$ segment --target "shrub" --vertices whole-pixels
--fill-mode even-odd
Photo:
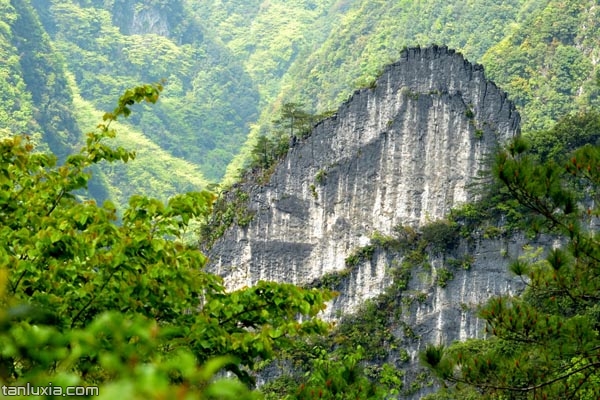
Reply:
[[[313,184],[311,184],[310,187],[309,186],[312,196],[316,199],[318,199],[318,194],[316,190],[316,186]]]
[[[392,236],[385,235],[375,230],[371,237],[371,243],[384,249],[392,249],[397,250],[400,246],[400,241]]]
[[[447,286],[448,282],[454,278],[453,272],[444,267],[437,269],[437,283],[439,287],[444,288]]]
[[[348,267],[354,267],[358,265],[362,261],[370,259],[374,253],[375,249],[375,245],[368,245],[357,249],[345,259],[345,265]]]
[[[434,251],[444,251],[451,250],[457,246],[459,239],[459,231],[458,226],[456,223],[446,220],[439,220],[426,225],[422,229],[422,237]]]
[[[315,177],[315,182],[320,185],[324,183],[327,176],[327,172],[323,169],[320,169],[317,173]]]

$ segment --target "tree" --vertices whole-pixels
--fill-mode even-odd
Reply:
[[[252,151],[253,164],[261,168],[267,168],[273,163],[275,159],[273,154],[274,146],[273,142],[265,135],[258,136],[257,142],[254,147]]]
[[[303,138],[308,135],[315,119],[313,115],[307,113],[301,109],[302,104],[296,103],[287,103],[282,106],[279,118],[273,121],[275,129],[270,136],[262,135],[258,137],[257,141],[252,150],[252,166],[267,169],[286,154],[290,145],[290,140],[295,142],[298,134]]]
[[[105,142],[116,134],[110,123],[131,113],[131,106],[142,101],[153,103],[157,101],[162,85],[144,85],[125,92],[114,111],[106,114],[97,131],[88,134],[86,144],[79,153],[68,156],[61,166],[53,154],[36,153],[26,138],[12,137],[0,142],[0,334],[0,384],[12,386],[28,383],[35,385],[101,385],[100,395],[108,399],[120,394],[132,398],[165,398],[177,393],[177,398],[254,398],[257,394],[247,390],[253,383],[250,372],[256,361],[270,359],[278,349],[283,348],[304,334],[326,332],[327,325],[315,317],[333,293],[298,288],[293,285],[259,282],[255,287],[226,292],[221,278],[204,270],[206,259],[199,250],[183,243],[182,235],[190,220],[208,216],[215,196],[207,191],[178,195],[165,203],[141,196],[132,196],[120,222],[113,204],[106,202],[101,206],[85,197],[85,189],[91,176],[88,169],[99,162],[127,161],[136,155],[122,148],[112,148]],[[213,375],[224,367],[240,379],[213,382]]]
[[[561,158],[565,158],[569,153],[582,146],[588,143],[597,145],[600,138],[600,114],[596,110],[567,115],[560,119],[550,130],[534,132],[528,135],[528,139],[531,141],[531,152],[538,155],[543,160],[549,158],[562,162]]]
[[[298,136],[304,137],[309,133],[315,118],[310,114],[303,110],[303,104],[299,103],[295,103],[284,103],[280,112],[280,117],[273,122],[277,127],[289,132],[289,138],[295,138]]]
[[[558,248],[546,249],[546,259],[536,262],[519,259],[510,264],[510,272],[522,277],[527,286],[522,296],[505,296],[492,299],[480,310],[480,315],[486,322],[489,339],[456,344],[445,350],[438,347],[428,349],[422,360],[444,381],[460,391],[463,384],[472,385],[487,398],[518,399],[550,399],[562,397],[572,399],[597,399],[600,395],[600,309],[598,305],[600,298],[600,245],[595,228],[600,209],[598,196],[600,185],[600,147],[587,144],[574,151],[563,165],[551,160],[542,162],[531,156],[523,139],[516,139],[506,150],[499,152],[494,168],[494,174],[510,195],[533,214],[534,222],[544,231],[558,236],[564,244]]]

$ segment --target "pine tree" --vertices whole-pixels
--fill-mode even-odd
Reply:
[[[475,340],[455,344],[446,349],[428,349],[422,361],[456,392],[467,386],[473,386],[486,398],[517,399],[600,399],[600,242],[595,229],[600,211],[599,199],[600,179],[600,147],[587,145],[575,150],[564,164],[558,164],[554,161],[541,162],[529,155],[527,143],[522,139],[517,139],[505,150],[498,154],[494,167],[494,174],[512,198],[532,212],[534,224],[542,231],[559,236],[564,244],[559,248],[547,249],[545,259],[538,262],[528,262],[521,259],[511,262],[510,271],[521,277],[528,286],[521,296],[505,296],[492,299],[480,310],[480,317],[486,321],[487,340]]]

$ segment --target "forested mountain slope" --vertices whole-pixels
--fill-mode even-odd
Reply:
[[[0,128],[3,136],[8,133],[29,135],[35,143],[49,145],[50,149],[60,156],[64,156],[73,142],[78,140],[79,132],[74,118],[70,110],[72,99],[71,93],[66,81],[60,55],[52,50],[50,39],[38,22],[34,11],[24,2],[12,2],[5,0],[0,2],[0,13],[3,17],[0,23],[0,49],[2,62],[0,66],[0,99],[2,100],[0,110]]]
[[[142,113],[132,121],[151,140],[172,155],[197,164],[211,180],[219,180],[224,168],[237,150],[246,133],[246,124],[255,118],[258,98],[250,80],[239,63],[223,48],[204,35],[202,26],[184,7],[183,1],[52,1],[33,1],[46,28],[50,32],[57,50],[65,55],[68,69],[72,71],[83,98],[91,102],[100,110],[107,110],[122,90],[141,82],[153,82],[166,79],[167,87],[160,106],[151,113]]]
[[[320,110],[334,107],[346,98],[354,86],[364,86],[377,77],[383,65],[395,60],[403,46],[443,44],[459,50],[471,61],[482,63],[492,79],[506,89],[522,110],[525,130],[546,128],[564,114],[581,106],[596,104],[598,91],[595,79],[599,40],[598,7],[595,1],[531,1],[515,0],[499,2],[481,1],[431,1],[423,2],[357,1],[345,13],[324,43],[305,60],[301,60],[289,69],[289,89],[282,92],[284,98],[295,97]]]
[[[441,1],[433,0],[415,3],[408,1],[338,1],[330,10],[330,25],[326,25],[327,34],[319,36],[324,41],[314,44],[306,56],[299,57],[291,64],[280,85],[281,89],[271,109],[263,109],[264,114],[258,126],[252,132],[247,152],[258,135],[268,132],[274,109],[287,102],[301,102],[312,112],[322,112],[335,108],[350,95],[355,88],[368,86],[379,74],[383,66],[395,60],[404,47],[434,43],[447,45],[460,51],[472,62],[482,63],[491,79],[499,83],[515,100],[523,119],[523,131],[546,129],[564,114],[594,106],[598,100],[597,67],[599,34],[598,29],[597,6],[594,1],[515,0],[500,2],[478,1]],[[234,176],[246,155],[230,166],[229,173]]]
[[[135,161],[131,169],[148,173],[150,178],[133,180],[106,170],[93,194],[97,196],[125,196],[136,190],[161,196],[209,181],[220,182],[226,170],[229,178],[237,176],[258,136],[272,133],[271,122],[285,102],[303,103],[307,111],[318,113],[336,108],[355,88],[366,86],[376,78],[385,64],[396,60],[404,46],[443,44],[461,51],[470,61],[484,64],[490,78],[505,88],[521,112],[524,130],[547,128],[565,113],[597,105],[598,8],[594,1],[520,0],[493,2],[480,0],[452,1],[282,0],[263,1],[133,0],[39,0],[17,1],[2,0],[2,29],[5,63],[1,64],[3,92],[3,128],[14,132],[45,133],[44,140],[60,153],[59,147],[72,147],[81,135],[69,112],[76,109],[80,125],[93,118],[81,110],[108,111],[123,89],[139,83],[166,79],[166,88],[159,105],[148,112],[135,113],[128,129],[137,136],[143,135],[156,157]],[[180,160],[189,177],[171,177],[169,173]],[[87,107],[73,106],[71,91],[78,91]],[[108,186],[108,194],[100,195],[100,186]],[[64,72],[72,74],[70,82]]]
[[[157,382],[189,388],[179,368],[201,392],[212,373],[198,375],[196,369],[212,355],[240,355],[231,370],[249,385],[248,371],[264,368],[268,400],[324,388],[351,398],[385,398],[362,383],[381,384],[388,396],[418,396],[434,389],[434,375],[452,385],[462,380],[479,388],[440,398],[480,399],[482,393],[533,391],[533,398],[597,398],[600,379],[598,291],[598,207],[579,207],[598,193],[600,158],[597,146],[578,147],[598,140],[599,113],[575,113],[598,106],[598,3],[590,0],[424,1],[310,0],[0,0],[0,136],[27,134],[38,148],[17,138],[3,142],[0,260],[12,276],[0,271],[0,300],[11,306],[1,287],[7,287],[15,299],[63,314],[50,330],[39,330],[27,308],[0,315],[0,334],[8,336],[7,357],[0,358],[0,378],[18,382],[48,382],[51,374],[80,374],[80,383],[108,383],[113,376],[144,383],[141,367],[184,344],[186,364],[173,357]],[[296,341],[298,313],[315,316],[331,295],[258,280],[283,278],[313,288],[328,288],[341,292],[332,309],[340,323],[327,337]],[[156,325],[127,330],[127,346],[110,348],[121,360],[102,356],[106,332],[121,334],[123,317],[164,318],[164,310],[174,311],[164,322],[188,331],[170,342],[174,331],[155,337]],[[211,286],[213,300],[198,295],[203,288],[184,284],[208,263],[196,244],[183,244],[193,217],[200,218],[201,249],[211,258],[213,269],[244,289],[226,292],[218,276],[207,274],[199,284]],[[162,204],[166,196],[237,178],[244,168],[244,179],[215,193],[189,193]],[[472,341],[449,350],[428,346],[482,335],[483,317],[497,342]],[[280,349],[290,376],[273,381],[266,364]],[[490,164],[487,155],[520,131],[518,110],[531,141],[517,139]],[[87,168],[94,170],[88,193],[99,201],[111,197],[119,207],[130,199],[130,208],[120,214],[112,204],[80,201],[88,182]],[[84,132],[96,128],[82,152],[55,168],[53,158],[36,151],[50,149],[61,158],[84,145]],[[131,153],[102,145],[117,130],[116,144],[137,151],[138,158],[124,168],[108,161],[132,159]],[[144,85],[125,93],[114,113],[107,114],[124,88],[164,79],[167,85]],[[506,297],[488,304],[489,314],[476,313],[480,303],[495,293]],[[283,113],[304,108],[301,130]],[[161,93],[157,107],[138,106],[130,120],[124,120],[135,102],[155,103]],[[108,324],[96,318],[102,310],[118,310]],[[139,359],[141,343],[130,338],[154,338]],[[310,373],[298,377],[289,367],[296,362]],[[528,280],[534,284],[519,301],[515,296]],[[13,322],[23,323],[30,335],[9,328]],[[325,332],[325,326],[317,322],[305,332]],[[329,116],[316,125],[308,112]],[[90,374],[90,365],[109,362]],[[555,247],[570,240],[564,252]],[[86,349],[73,344],[79,336]]]
[[[524,117],[524,129],[547,129],[560,118],[570,112],[595,108],[600,106],[598,61],[600,57],[600,8],[597,1],[550,1],[537,9],[523,15],[521,23],[515,24],[508,35],[489,49],[481,59],[491,78],[508,91]]]

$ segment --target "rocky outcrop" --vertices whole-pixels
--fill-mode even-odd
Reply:
[[[387,301],[393,298],[394,310],[386,325],[394,339],[394,345],[388,349],[385,361],[402,369],[404,373],[403,386],[399,399],[416,400],[438,389],[438,384],[418,362],[419,353],[430,343],[450,345],[454,341],[485,337],[485,322],[477,317],[478,306],[497,294],[511,295],[519,293],[524,289],[525,283],[521,278],[507,273],[509,261],[521,257],[534,261],[543,259],[547,253],[541,249],[548,249],[559,244],[554,237],[542,235],[530,240],[521,233],[505,234],[491,239],[481,231],[471,232],[468,238],[462,238],[450,249],[443,251],[426,251],[425,263],[410,268],[406,280],[395,282],[386,275],[386,283],[379,282],[378,288],[389,285],[386,292]],[[407,252],[377,248],[370,258],[360,263],[336,285],[335,289],[341,294],[332,301],[327,316],[337,317],[339,312],[357,307],[358,295],[354,292],[365,285],[364,277],[374,277],[373,270],[378,265],[391,266],[401,264]],[[257,376],[259,385],[273,380],[284,372],[289,373],[293,369],[287,362],[275,362]],[[449,270],[452,276],[441,284],[441,270]],[[388,309],[390,305],[380,299],[376,303]],[[456,265],[455,261],[466,259],[467,263]]]
[[[171,37],[172,28],[172,24],[169,20],[169,12],[165,8],[158,5],[149,5],[134,1],[117,1],[114,5],[114,24],[119,27],[122,33],[130,35],[139,34],[154,34],[167,37]]]
[[[323,317],[330,318],[356,310],[365,300],[394,290],[393,266],[403,262],[405,255],[379,246],[348,270],[345,260],[359,248],[370,244],[374,232],[389,236],[399,224],[417,227],[446,216],[453,206],[476,199],[476,192],[471,189],[485,175],[490,154],[501,144],[519,133],[519,116],[504,92],[485,79],[483,67],[469,63],[459,54],[444,47],[407,49],[398,62],[387,67],[371,88],[358,90],[333,116],[316,125],[309,137],[293,147],[275,169],[267,185],[241,184],[249,198],[247,206],[256,216],[246,227],[231,227],[213,246],[209,253],[211,269],[223,275],[229,288],[251,285],[262,279],[303,284],[315,283],[327,274],[344,271],[336,286],[340,294],[329,306]],[[468,241],[464,239],[449,253],[429,253],[425,264],[411,268],[410,277],[398,292],[403,304],[397,321],[390,321],[390,330],[408,356],[391,351],[388,359],[398,365],[405,363],[405,387],[417,386],[405,395],[416,399],[434,387],[420,381],[422,375],[417,360],[418,352],[428,343],[444,343],[483,335],[483,325],[474,312],[475,306],[495,295],[515,293],[522,289],[522,282],[506,274],[509,257],[520,256],[525,239],[519,236],[489,239],[475,232]],[[260,383],[281,373],[281,368],[275,364],[258,378]],[[469,258],[469,269],[448,267],[450,259]],[[440,274],[452,269],[452,278],[440,285]]]
[[[519,116],[506,94],[486,79],[482,67],[468,62],[459,54],[444,47],[407,49],[398,62],[387,67],[371,88],[360,89],[340,107],[336,114],[315,126],[310,137],[293,147],[275,170],[268,184],[251,188],[248,207],[257,214],[247,227],[229,229],[210,251],[211,268],[224,276],[230,288],[251,285],[260,280],[273,280],[304,284],[330,272],[345,269],[344,260],[357,247],[367,244],[374,231],[390,233],[397,224],[419,225],[445,216],[454,205],[472,200],[474,195],[469,189],[486,167],[486,158],[499,144],[519,133]],[[356,304],[379,293],[385,285],[385,263],[381,261],[356,279],[356,287],[348,288],[354,294],[347,304]]]

